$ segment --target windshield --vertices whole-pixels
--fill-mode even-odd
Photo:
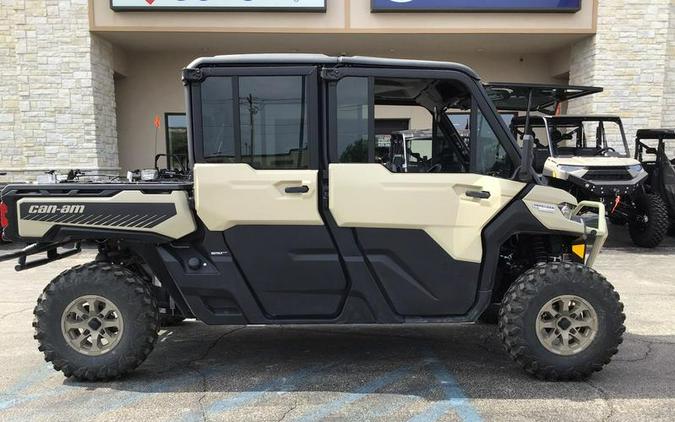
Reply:
[[[535,147],[539,149],[547,149],[555,156],[602,156],[625,157],[629,156],[628,147],[620,121],[616,120],[560,118],[554,117],[550,118],[532,117],[529,133],[534,136]],[[523,134],[525,122],[520,119],[512,124],[513,133],[519,139]]]

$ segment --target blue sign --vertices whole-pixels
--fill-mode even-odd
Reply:
[[[376,12],[578,12],[581,8],[581,0],[371,0],[371,11]]]

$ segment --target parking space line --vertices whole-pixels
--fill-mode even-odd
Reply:
[[[38,395],[29,395],[21,396],[20,393],[45,380],[55,373],[51,365],[46,363],[42,363],[36,366],[38,367],[32,369],[18,381],[5,391],[0,392],[0,396],[7,396],[7,398],[0,398],[0,410],[4,410],[24,402],[28,402],[40,396]]]
[[[345,394],[340,398],[326,404],[315,411],[300,417],[298,421],[315,421],[326,417],[338,411],[342,408],[360,399],[365,397],[398,380],[411,370],[409,367],[401,367],[388,372],[363,386],[358,388],[355,392]]]
[[[249,390],[224,399],[218,400],[211,404],[207,411],[209,413],[219,413],[232,410],[254,401],[269,392],[280,389],[285,387],[288,390],[295,388],[297,382],[320,370],[329,368],[339,364],[336,362],[329,365],[318,365],[300,369],[292,373],[288,377],[277,378],[267,382],[261,383],[250,388]]]
[[[408,422],[428,422],[438,420],[450,410],[454,411],[464,422],[482,422],[482,418],[470,402],[455,379],[444,365],[436,358],[428,359],[428,364],[434,376],[441,386],[444,394],[444,399],[433,404],[425,411],[411,418]]]

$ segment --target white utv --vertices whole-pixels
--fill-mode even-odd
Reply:
[[[0,259],[20,258],[16,270],[24,270],[79,251],[79,241],[94,240],[100,249],[96,261],[61,273],[45,288],[35,309],[35,336],[46,359],[66,375],[86,380],[107,380],[124,375],[145,361],[157,338],[159,310],[213,324],[431,324],[475,322],[493,303],[499,303],[499,334],[509,355],[529,373],[547,380],[574,380],[587,377],[608,363],[622,341],[624,314],[618,294],[604,277],[591,268],[608,234],[602,202],[580,202],[563,190],[538,184],[531,169],[531,138],[526,137],[522,151],[493,106],[477,75],[466,66],[444,62],[290,54],[221,56],[197,59],[183,71],[189,127],[189,168],[186,177],[128,182],[12,184],[3,188],[0,212],[5,238],[31,245]],[[375,114],[378,107],[421,107],[433,122],[427,152],[407,171],[384,162],[376,147]],[[450,111],[470,113],[467,144],[447,118]]]
[[[487,89],[495,100],[497,108],[502,111],[537,111],[544,114],[517,116],[511,120],[510,127],[514,136],[531,135],[534,139],[534,155],[533,168],[551,186],[563,189],[571,193],[579,200],[599,201],[604,203],[611,222],[620,225],[628,224],[631,238],[635,245],[650,248],[658,246],[666,235],[670,224],[667,207],[661,196],[646,189],[649,174],[635,158],[631,157],[622,121],[619,116],[565,115],[551,115],[562,102],[599,92],[602,88],[586,87],[510,84],[490,84]]]

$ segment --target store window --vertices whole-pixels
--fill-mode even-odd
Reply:
[[[188,151],[187,136],[187,122],[185,113],[165,113],[166,140],[167,164],[167,168],[184,168],[187,164]]]
[[[248,163],[254,168],[267,169],[305,169],[309,166],[308,147],[308,120],[303,76],[255,76],[255,77],[239,77],[239,105],[241,144],[241,161]]]

